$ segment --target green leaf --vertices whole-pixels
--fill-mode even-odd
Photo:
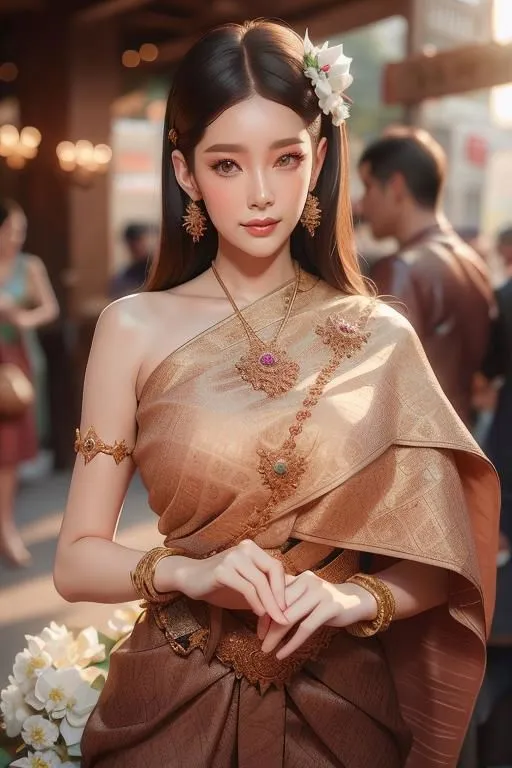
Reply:
[[[10,764],[12,761],[12,757],[5,749],[1,748],[0,749],[0,768],[7,768]]]
[[[94,679],[94,680],[91,684],[91,688],[95,690],[102,691],[105,685],[106,679],[104,675],[100,674]]]
[[[105,646],[105,650],[107,657],[111,652],[117,641],[101,632],[98,633],[99,642]]]
[[[99,671],[102,672],[108,673],[110,662],[109,658],[108,658],[103,661],[104,662],[96,663],[92,666]]]

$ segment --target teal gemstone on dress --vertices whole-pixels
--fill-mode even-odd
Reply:
[[[279,475],[283,475],[287,473],[287,465],[285,461],[281,460],[279,460],[273,465],[273,469],[276,474]]]

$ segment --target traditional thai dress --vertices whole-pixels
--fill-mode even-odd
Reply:
[[[301,369],[293,389],[274,398],[246,383],[236,366],[247,352],[247,336],[238,318],[233,315],[190,340],[158,364],[143,388],[137,410],[138,435],[134,455],[166,543],[200,559],[249,537],[282,561],[289,574],[310,569],[338,584],[359,570],[378,571],[403,558],[449,570],[449,603],[406,620],[398,620],[382,635],[359,640],[341,629],[323,627],[288,659],[277,661],[274,653],[262,654],[251,612],[220,610],[178,594],[168,606],[150,609],[112,659],[107,683],[86,728],[82,744],[84,768],[334,768],[454,768],[483,673],[486,639],[493,610],[499,491],[495,473],[445,399],[409,323],[390,307],[367,297],[344,296],[321,280],[303,274],[292,313],[279,342]],[[262,340],[271,339],[282,318],[292,286],[286,285],[248,307],[243,314]]]

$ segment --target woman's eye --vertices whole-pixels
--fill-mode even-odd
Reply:
[[[280,157],[276,164],[280,167],[295,167],[299,165],[304,156],[297,153],[289,153]]]
[[[237,166],[235,162],[230,160],[221,160],[213,166],[216,171],[223,175],[232,175],[233,171],[237,169]]]

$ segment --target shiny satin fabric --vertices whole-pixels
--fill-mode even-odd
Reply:
[[[208,664],[199,648],[183,659],[172,652],[159,629],[147,618],[113,659],[112,673],[83,739],[84,768],[124,765],[147,766],[315,766],[454,768],[484,670],[485,642],[493,611],[499,499],[497,477],[443,395],[409,323],[391,308],[363,297],[344,297],[324,283],[304,274],[293,313],[280,342],[301,368],[298,385],[288,394],[273,400],[242,381],[234,365],[246,350],[246,338],[237,318],[231,317],[190,341],[163,361],[150,376],[141,395],[137,415],[139,430],[134,455],[167,545],[184,547],[194,558],[231,546],[248,532],[264,548],[275,551],[291,538],[303,540],[297,571],[309,568],[317,547],[371,553],[374,570],[402,558],[446,568],[451,572],[449,605],[397,623],[379,639],[356,641],[341,630],[317,661],[308,663],[283,687],[274,686],[262,693],[215,658]],[[284,313],[289,285],[248,307],[246,317],[262,338],[270,339]],[[290,474],[280,494],[269,488],[261,455],[280,456],[291,430],[300,424],[293,451],[286,454]],[[318,402],[312,395],[320,371],[326,372]],[[353,349],[356,332],[365,339]],[[407,728],[414,739],[409,753]],[[165,747],[173,758],[162,762]],[[199,745],[190,753],[192,736]],[[341,329],[341,344],[332,329]]]

